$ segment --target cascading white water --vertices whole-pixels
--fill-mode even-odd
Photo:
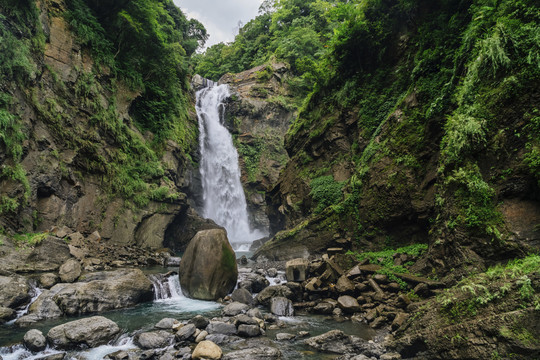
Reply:
[[[201,159],[200,168],[203,192],[203,216],[211,219],[227,230],[228,237],[233,247],[237,250],[243,245],[248,244],[266,235],[261,232],[250,230],[246,201],[240,178],[240,171],[238,161],[238,154],[233,144],[232,137],[223,124],[223,119],[225,107],[224,102],[230,95],[228,86],[224,84],[219,86],[209,81],[209,86],[197,92],[197,113],[199,122]]]

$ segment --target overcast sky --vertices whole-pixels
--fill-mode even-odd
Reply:
[[[257,16],[259,7],[263,0],[174,0],[174,3],[181,8],[188,18],[194,18],[200,21],[205,27],[210,35],[209,39],[206,44],[207,47],[220,42],[229,42],[233,40],[238,28],[238,23],[240,20],[244,24],[250,20]]]

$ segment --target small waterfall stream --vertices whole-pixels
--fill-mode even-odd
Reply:
[[[240,179],[241,174],[238,162],[238,154],[233,144],[232,136],[223,124],[225,107],[224,102],[230,95],[228,85],[217,85],[208,80],[208,87],[198,91],[196,95],[197,103],[196,108],[199,122],[201,159],[200,168],[203,192],[203,216],[213,220],[227,230],[229,240],[235,250],[239,250],[257,239],[267,235],[259,231],[250,230],[245,194]]]

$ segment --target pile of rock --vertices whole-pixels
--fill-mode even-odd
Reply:
[[[287,262],[286,267],[287,280],[301,282],[301,302],[295,302],[294,307],[298,309],[303,309],[313,313],[333,315],[337,317],[347,316],[354,320],[369,323],[372,328],[377,329],[383,328],[396,330],[404,324],[410,312],[418,308],[418,304],[414,303],[407,294],[412,289],[415,295],[427,297],[435,293],[443,284],[432,280],[408,274],[381,274],[382,267],[364,262],[359,263],[350,256],[342,254],[331,248],[330,255],[326,254],[322,258],[309,262],[304,259],[295,259]],[[396,254],[396,261],[403,262],[403,256]]]

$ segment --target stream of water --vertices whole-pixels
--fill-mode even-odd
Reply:
[[[209,81],[207,87],[197,92],[196,97],[196,108],[198,116],[200,133],[199,137],[201,157],[200,170],[202,180],[203,196],[203,216],[211,219],[226,229],[229,240],[235,250],[245,250],[255,240],[268,235],[258,230],[254,230],[250,228],[246,201],[244,191],[240,180],[241,174],[239,166],[237,150],[234,146],[232,136],[224,125],[225,100],[230,96],[228,85],[217,85]]]

